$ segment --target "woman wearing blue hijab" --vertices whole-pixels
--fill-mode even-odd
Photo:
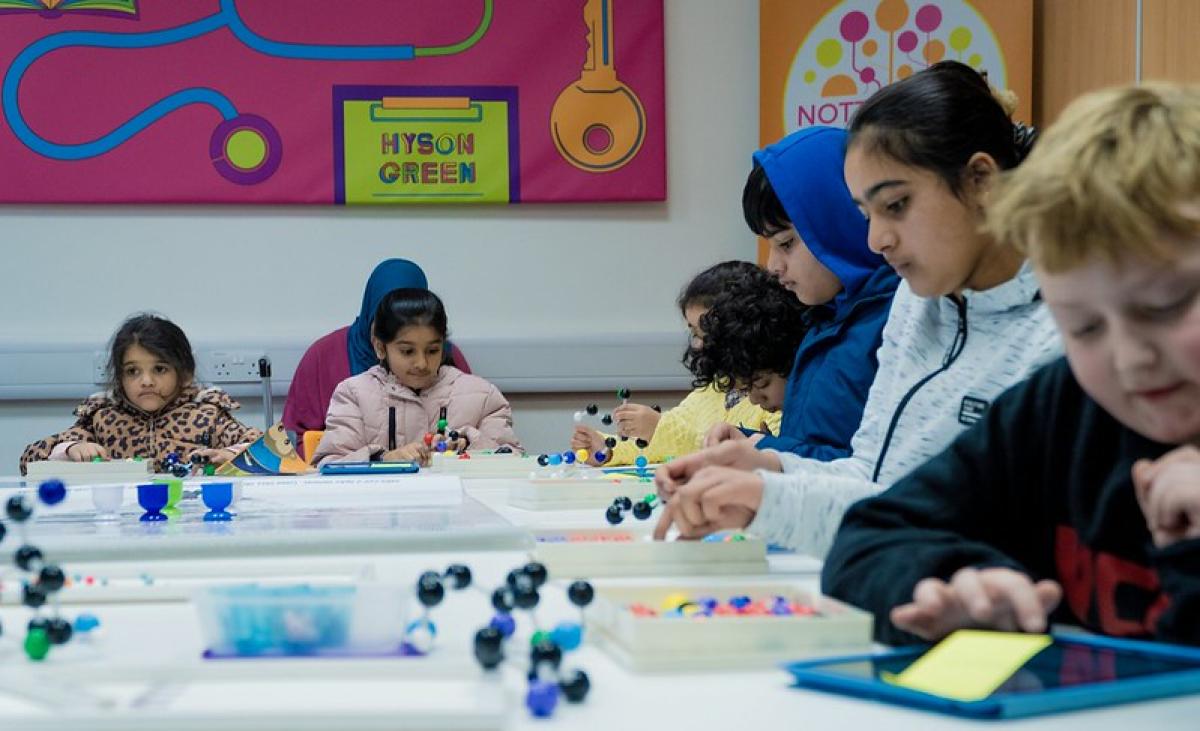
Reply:
[[[370,341],[372,320],[379,303],[390,291],[402,288],[428,289],[428,283],[422,268],[407,259],[387,259],[375,267],[365,286],[358,316],[350,326],[340,328],[315,341],[304,354],[293,376],[283,414],[283,422],[286,429],[296,434],[297,443],[301,443],[304,431],[324,429],[326,412],[335,387],[345,379],[363,372],[379,362]],[[456,347],[450,346],[451,363],[463,371],[470,374],[469,366]]]

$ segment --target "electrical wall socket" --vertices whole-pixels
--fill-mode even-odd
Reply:
[[[215,383],[242,383],[260,380],[258,360],[265,355],[261,352],[245,351],[212,351],[204,354],[204,362],[197,365],[202,367],[200,371],[206,375],[206,380]]]
[[[94,351],[93,356],[93,367],[92,369],[93,383],[97,385],[102,385],[107,384],[109,379],[107,367],[110,354],[105,351]]]

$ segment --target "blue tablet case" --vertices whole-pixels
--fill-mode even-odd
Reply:
[[[882,701],[959,716],[978,718],[1018,718],[1200,692],[1200,648],[1086,635],[1053,634],[1053,643],[1035,656],[994,693],[981,701],[961,701],[892,685],[879,677],[880,671],[899,672],[925,652],[927,647],[905,648],[881,654],[847,656],[794,662],[784,667],[793,674],[797,686]]]
[[[412,462],[331,462],[320,467],[321,474],[328,475],[361,475],[384,474],[402,474],[415,473],[419,471],[419,464]]]

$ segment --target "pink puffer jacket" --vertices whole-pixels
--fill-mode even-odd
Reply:
[[[453,366],[442,366],[434,383],[419,394],[404,386],[383,366],[374,366],[361,374],[342,381],[334,392],[326,419],[326,429],[312,460],[318,464],[333,461],[367,461],[372,453],[389,448],[390,413],[394,408],[395,438],[396,447],[422,439],[426,433],[435,431],[441,407],[447,408],[448,431],[457,431],[468,439],[471,449],[494,449],[505,444],[520,452],[520,445],[514,432],[510,405],[496,387],[480,377],[464,373]]]

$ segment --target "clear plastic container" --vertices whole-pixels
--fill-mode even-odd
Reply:
[[[406,621],[407,600],[412,588],[381,584],[335,585],[272,585],[245,584],[210,587],[199,591],[193,597],[210,657],[245,657],[323,655],[377,655],[400,654]]]

